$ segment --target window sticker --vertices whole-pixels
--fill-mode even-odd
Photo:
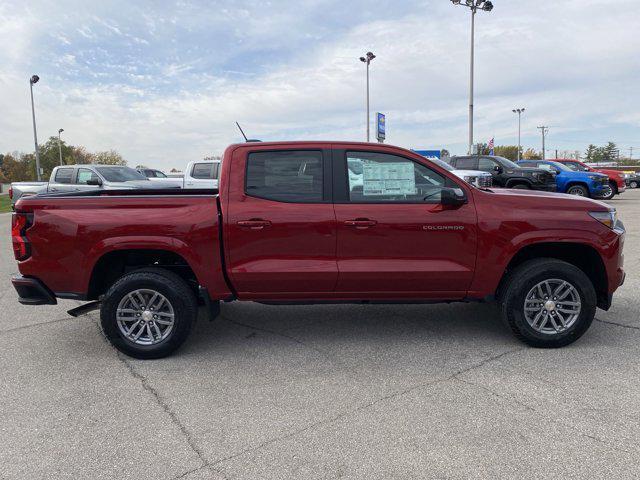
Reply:
[[[416,189],[414,169],[413,163],[407,162],[385,163],[363,163],[363,196],[381,196],[414,195],[417,193]]]

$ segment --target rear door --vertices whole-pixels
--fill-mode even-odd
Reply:
[[[73,182],[74,180],[74,167],[59,167],[56,171],[52,182],[49,183],[48,190],[55,193],[58,192],[66,192],[75,191],[76,188]]]
[[[470,189],[463,181],[438,170],[426,160],[358,147],[358,150],[338,149],[334,151],[334,171],[338,172],[334,186],[334,196],[337,227],[337,258],[339,274],[336,290],[346,297],[375,298],[464,298],[473,276],[477,245],[476,211],[472,201],[459,207],[445,207],[439,202],[443,187],[461,188],[470,198]]]
[[[336,223],[331,197],[331,166],[329,149],[306,147],[293,149],[277,149],[261,147],[235,149],[230,167],[225,228],[225,239],[228,270],[236,290],[245,299],[258,298],[262,299],[327,297],[333,290],[337,281],[336,246]]]

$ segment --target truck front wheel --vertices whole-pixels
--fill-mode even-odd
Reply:
[[[169,355],[181,346],[186,339],[197,314],[197,301],[193,292],[182,278],[172,272],[157,268],[149,268],[135,271],[125,275],[115,282],[104,296],[101,307],[101,326],[106,337],[120,351],[132,357],[143,359],[161,358]]]
[[[581,337],[591,325],[595,315],[597,299],[593,284],[584,272],[572,264],[554,259],[536,259],[524,263],[508,276],[501,302],[503,316],[517,338],[531,346],[542,348],[558,348],[572,343]]]

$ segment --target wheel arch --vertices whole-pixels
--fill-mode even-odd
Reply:
[[[181,255],[172,250],[157,248],[128,248],[109,251],[98,258],[93,267],[89,279],[86,299],[93,300],[104,294],[115,281],[127,273],[147,267],[161,268],[175,273],[185,280],[196,294],[199,282],[195,272],[187,260]]]
[[[506,182],[505,187],[507,188],[511,188],[515,185],[524,184],[530,186],[528,187],[532,187],[533,183],[529,180],[525,178],[521,177],[523,178],[518,178],[510,179]]]
[[[496,297],[500,298],[509,279],[510,274],[520,265],[529,260],[537,258],[551,258],[567,262],[581,269],[590,278],[596,292],[599,308],[608,309],[608,279],[605,265],[598,251],[593,247],[584,243],[572,242],[541,242],[524,246],[512,256],[505,269],[496,291]]]

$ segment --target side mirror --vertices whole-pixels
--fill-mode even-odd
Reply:
[[[468,202],[464,191],[460,188],[452,188],[444,187],[441,192],[441,204],[448,206],[460,206]]]
[[[495,165],[493,169],[494,171],[494,172],[498,173],[502,173],[503,170],[501,166],[497,165]]]
[[[101,186],[102,184],[102,180],[98,178],[96,179],[90,179],[87,181],[87,185],[96,186]]]

